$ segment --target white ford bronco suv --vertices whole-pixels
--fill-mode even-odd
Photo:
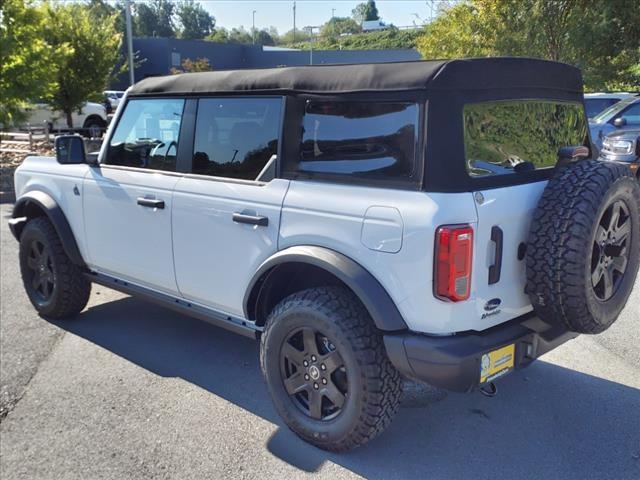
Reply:
[[[592,160],[580,71],[564,64],[528,59],[483,59],[308,67],[196,73],[146,79],[131,87],[118,108],[97,160],[87,158],[80,137],[58,137],[55,158],[29,157],[14,174],[17,199],[10,225],[20,244],[20,264],[26,292],[40,315],[52,318],[77,316],[87,304],[92,282],[130,293],[260,340],[260,364],[276,409],[293,432],[321,448],[340,452],[361,445],[379,434],[390,422],[399,405],[403,375],[452,391],[491,390],[496,379],[527,364],[580,333],[601,333],[614,322],[627,301],[637,273],[640,254],[640,187],[626,166]]]

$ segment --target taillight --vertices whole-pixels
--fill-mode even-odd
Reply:
[[[438,228],[436,234],[434,276],[434,293],[437,297],[454,301],[462,301],[468,299],[470,294],[473,244],[473,228],[468,225],[452,226],[442,226]]]

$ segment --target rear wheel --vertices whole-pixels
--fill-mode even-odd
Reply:
[[[87,304],[92,284],[84,276],[82,270],[69,259],[55,230],[51,223],[45,217],[39,217],[29,221],[22,232],[20,239],[19,253],[21,274],[25,290],[32,304],[40,314],[53,318],[63,318],[77,315]]]
[[[351,292],[337,287],[321,287],[307,290],[291,295],[280,302],[269,316],[261,341],[261,366],[276,408],[288,426],[303,439],[323,449],[334,451],[345,451],[365,443],[381,433],[391,421],[398,409],[401,392],[401,377],[387,358],[380,333],[375,328],[365,309]]]
[[[89,117],[85,122],[83,126],[83,136],[91,138],[97,138],[101,137],[104,130],[106,126],[105,122],[99,117]]]

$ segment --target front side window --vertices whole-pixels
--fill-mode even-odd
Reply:
[[[584,145],[587,133],[587,124],[582,104],[549,101],[521,100],[519,101],[503,101],[468,104],[464,106],[464,141],[467,173],[472,177],[508,174],[519,174],[530,171],[554,167],[558,159],[558,152],[561,147]]]
[[[625,109],[625,111],[619,116],[624,119],[627,125],[640,125],[640,101]]]
[[[184,99],[132,99],[129,100],[110,141],[106,159],[104,163],[108,164],[168,171],[175,171],[180,129],[184,104]]]
[[[416,163],[416,149],[419,114],[419,108],[416,103],[402,102],[308,101],[305,108],[300,158],[296,170],[311,176],[315,174],[328,174],[333,176],[356,177],[362,179],[400,181],[412,179],[417,172]]]
[[[278,98],[213,98],[199,100],[197,113],[192,172],[197,174],[257,181],[267,164],[273,164],[277,153],[282,111],[282,99]]]
[[[585,107],[586,113],[588,118],[592,118],[612,105],[616,103],[619,100],[612,98],[590,98],[585,100]]]

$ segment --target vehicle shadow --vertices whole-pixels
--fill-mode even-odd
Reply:
[[[528,369],[509,376],[500,383],[498,397],[486,398],[477,393],[468,395],[448,394],[428,388],[412,388],[392,426],[380,438],[348,454],[330,454],[304,443],[285,427],[273,408],[259,369],[257,342],[130,297],[88,308],[77,322],[51,322],[56,325],[112,352],[158,375],[181,378],[229,401],[279,426],[266,445],[272,454],[306,472],[316,472],[327,459],[367,478],[522,478],[640,478],[640,390],[540,361]]]

